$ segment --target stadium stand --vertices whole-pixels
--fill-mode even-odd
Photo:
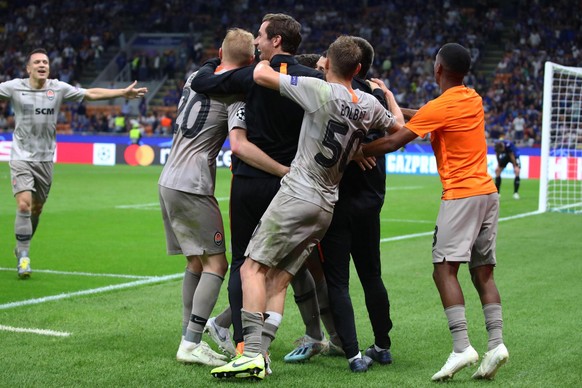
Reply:
[[[523,139],[517,139],[521,145],[536,145],[540,141],[543,63],[550,60],[566,65],[579,65],[582,42],[582,5],[563,0],[466,1],[462,0],[428,0],[411,4],[410,0],[368,0],[364,2],[345,0],[321,0],[317,2],[298,2],[287,0],[262,0],[251,3],[247,0],[201,1],[176,0],[163,3],[147,0],[137,2],[70,0],[55,2],[22,0],[18,2],[0,1],[0,81],[24,76],[25,54],[35,47],[44,47],[50,52],[52,77],[88,87],[98,70],[119,52],[120,41],[140,31],[168,33],[189,33],[192,39],[174,50],[159,52],[134,52],[129,56],[118,55],[119,68],[131,63],[132,75],[139,80],[168,78],[139,119],[151,134],[163,134],[156,124],[164,114],[172,115],[185,78],[209,57],[216,56],[220,41],[229,27],[236,26],[256,32],[266,12],[287,12],[302,23],[304,39],[300,47],[301,53],[322,53],[338,34],[359,35],[370,41],[377,51],[370,75],[383,79],[393,91],[402,107],[417,108],[440,93],[432,77],[434,55],[438,47],[448,41],[457,41],[470,49],[474,64],[466,82],[483,96],[486,113],[486,131],[491,140],[502,137],[514,140],[513,120],[520,114],[526,119]],[[118,106],[87,107],[86,116],[76,114],[77,107],[68,105],[64,122],[58,127],[64,132],[77,131],[90,132],[113,131],[112,119],[117,113]],[[0,105],[0,130],[9,130],[12,124],[10,107],[3,101]]]
[[[549,60],[568,66],[580,66],[580,49],[582,45],[582,30],[581,3],[576,6],[570,2],[563,1],[543,2],[530,1],[527,7],[517,7],[511,27],[507,29],[503,40],[505,52],[495,70],[493,80],[483,94],[485,108],[488,113],[488,125],[489,133],[492,138],[504,137],[516,141],[520,145],[532,145],[540,143],[543,82],[543,69],[545,61]],[[525,118],[525,129],[523,138],[516,137],[512,127],[513,120],[520,114]]]

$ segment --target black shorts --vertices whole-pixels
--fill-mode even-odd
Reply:
[[[511,160],[509,156],[510,155],[503,155],[499,160],[499,167],[501,168],[505,168],[510,162],[511,164]],[[513,168],[517,167],[521,168],[519,157],[516,158],[516,163]]]
[[[280,179],[277,177],[257,178],[234,175],[231,186],[230,211],[231,243],[232,255],[232,264],[237,265],[241,265],[245,258],[244,254],[251,237],[263,214],[280,187]]]

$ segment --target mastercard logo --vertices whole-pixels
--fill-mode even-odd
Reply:
[[[135,144],[127,147],[124,152],[124,158],[126,163],[133,166],[141,165],[142,166],[148,166],[152,164],[155,158],[155,154],[153,148],[147,145],[140,146]]]

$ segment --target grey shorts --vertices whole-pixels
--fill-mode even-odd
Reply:
[[[475,196],[456,200],[442,200],[437,220],[433,240],[433,263],[439,263],[444,261],[463,262],[469,262],[469,268],[485,265],[496,265],[495,251],[499,212],[499,197],[497,192],[492,194]]]
[[[8,162],[10,166],[13,196],[24,191],[31,191],[35,200],[41,203],[45,203],[49,194],[53,177],[53,162],[12,161]]]
[[[331,213],[312,203],[295,198],[279,191],[274,198],[265,212],[253,234],[246,251],[244,255],[269,267],[276,267],[295,275],[311,252],[313,248],[323,237],[333,218]]]
[[[222,216],[215,196],[198,195],[179,191],[159,186],[159,197],[166,236],[167,252],[170,255],[182,254],[186,256],[196,256],[220,254],[225,252],[224,229]]]

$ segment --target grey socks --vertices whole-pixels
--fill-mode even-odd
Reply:
[[[483,305],[483,312],[485,317],[485,321],[486,327],[488,334],[488,350],[492,350],[494,348],[503,343],[502,332],[503,323],[502,316],[502,309],[501,304],[495,303]]]
[[[453,351],[456,353],[460,353],[470,346],[467,329],[467,323],[465,315],[465,305],[455,305],[449,307],[444,310],[448,320],[449,328],[453,338]]]
[[[200,273],[194,273],[186,269],[184,275],[182,288],[183,310],[182,331],[182,335],[186,335],[187,328],[192,312],[192,306],[194,294],[197,287],[199,283],[201,275]]]
[[[202,272],[199,283],[193,297],[191,314],[187,329],[185,336],[185,340],[197,343],[201,341],[203,331],[207,321],[217,301],[221,286],[224,278],[216,274],[208,272]]]

